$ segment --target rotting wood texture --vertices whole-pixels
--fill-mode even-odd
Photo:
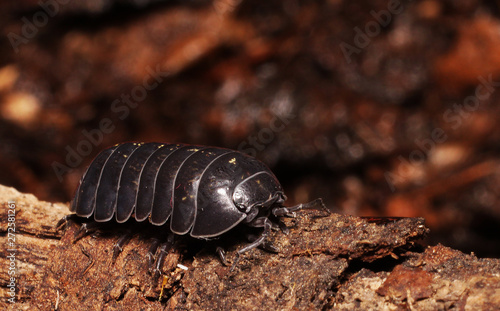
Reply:
[[[423,250],[414,243],[428,232],[422,218],[405,218],[382,224],[373,223],[361,218],[336,214],[325,216],[322,211],[310,210],[297,213],[297,217],[284,219],[291,232],[287,235],[276,230],[268,240],[281,251],[277,254],[258,249],[244,254],[234,270],[222,265],[214,250],[215,242],[191,244],[192,240],[181,240],[166,258],[162,269],[163,275],[156,283],[148,273],[146,255],[150,242],[146,236],[134,236],[113,265],[111,258],[117,235],[88,236],[72,244],[73,236],[78,226],[71,223],[65,231],[56,232],[54,226],[60,218],[68,213],[67,205],[41,202],[31,195],[21,194],[14,189],[0,186],[0,199],[3,220],[7,219],[8,201],[16,202],[16,289],[15,304],[8,301],[9,268],[10,261],[7,247],[2,247],[0,254],[1,308],[9,310],[199,310],[333,309],[337,310],[376,309],[436,309],[448,307],[486,309],[500,306],[500,261],[496,259],[481,259],[439,245]],[[219,241],[227,248],[229,259],[246,241],[236,234]],[[7,222],[2,221],[0,243],[7,245]]]

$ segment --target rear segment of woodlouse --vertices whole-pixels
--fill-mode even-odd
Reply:
[[[146,143],[123,143],[104,150],[96,157],[81,180],[70,208],[79,217],[93,218],[96,223],[108,222],[114,218],[117,223],[124,223],[132,217],[138,222],[148,220],[152,225],[161,226],[167,223],[169,229],[164,234],[172,245],[172,234],[181,235],[188,234],[194,238],[205,239],[219,236],[241,223],[254,227],[265,228],[260,237],[238,252],[239,254],[263,244],[272,227],[278,227],[278,223],[270,219],[291,214],[305,205],[282,207],[285,197],[282,187],[272,172],[260,161],[236,151],[222,148],[176,144]],[[124,235],[115,246],[115,255],[129,237]],[[83,226],[79,233],[90,231],[88,226]],[[221,259],[225,262],[222,251]]]

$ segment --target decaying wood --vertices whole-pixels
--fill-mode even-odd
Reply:
[[[111,234],[85,237],[73,244],[73,237],[78,228],[78,224],[69,224],[66,230],[57,233],[54,227],[58,220],[68,213],[67,205],[41,202],[31,195],[21,194],[14,189],[0,186],[0,201],[2,205],[0,276],[2,296],[1,307],[8,310],[198,310],[290,310],[333,309],[337,310],[398,309],[430,310],[448,308],[485,310],[500,306],[500,259],[480,259],[440,245],[423,250],[414,243],[428,232],[422,218],[405,218],[382,224],[355,217],[336,214],[325,216],[322,211],[311,210],[299,212],[296,218],[287,218],[285,222],[290,231],[288,235],[276,230],[268,240],[280,250],[278,254],[258,249],[245,253],[234,270],[222,265],[214,250],[215,242],[191,244],[192,240],[181,240],[166,258],[160,279],[155,281],[149,273],[146,256],[151,240],[138,234],[126,245],[116,261],[112,264],[112,248],[119,236]],[[7,213],[9,201],[15,202],[16,215],[15,252],[15,303],[9,302],[9,268],[11,254],[8,250]],[[227,248],[229,260],[234,257],[234,251],[246,243],[238,232],[219,241]]]

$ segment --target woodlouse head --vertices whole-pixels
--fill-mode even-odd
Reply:
[[[248,214],[256,207],[260,209],[269,209],[271,206],[282,205],[285,199],[282,187],[275,177],[271,174],[267,172],[260,172],[245,179],[235,187],[233,194],[233,202],[241,212]]]

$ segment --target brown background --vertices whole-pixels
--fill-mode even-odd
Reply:
[[[36,0],[0,3],[0,169],[0,182],[49,201],[69,201],[81,175],[94,156],[106,147],[125,140],[158,141],[213,145],[249,151],[249,144],[256,139],[252,152],[272,168],[285,188],[290,205],[319,197],[338,212],[358,215],[423,216],[431,230],[429,243],[440,243],[482,256],[499,256],[500,206],[499,188],[500,94],[500,26],[498,1],[265,1],[222,0],[218,1],[49,1],[44,10]],[[145,81],[155,83],[150,71],[161,71],[158,85],[145,93],[144,99],[126,106],[121,95],[138,95]],[[69,172],[55,174],[54,163],[66,166]],[[97,144],[90,144],[87,133],[96,133]],[[89,153],[68,158],[69,150]],[[353,53],[346,57],[346,46]]]

